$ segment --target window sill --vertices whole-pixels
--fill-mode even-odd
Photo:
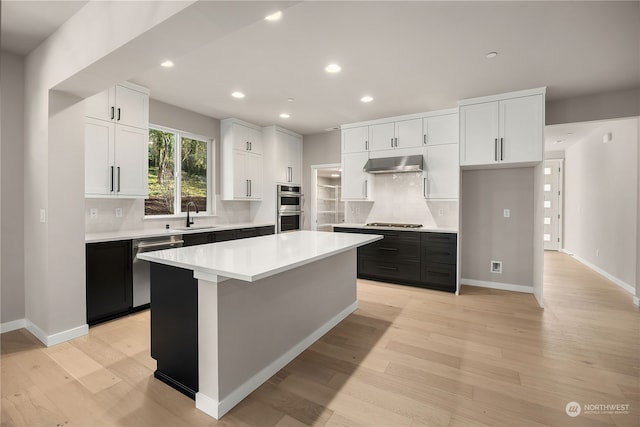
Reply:
[[[174,215],[160,215],[144,216],[143,219],[144,221],[163,220],[161,221],[172,220],[185,220],[187,216],[185,212],[184,214]],[[196,219],[199,218],[214,218],[218,216],[214,213],[200,213],[196,214],[190,214],[190,218]]]

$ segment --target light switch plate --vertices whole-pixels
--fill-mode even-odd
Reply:
[[[41,223],[45,223],[46,221],[46,210],[44,209],[40,209],[40,221]]]
[[[444,216],[444,210],[443,208],[439,208],[438,211],[438,216]]]
[[[122,208],[116,208],[115,211],[115,216],[118,218],[122,217]]]
[[[510,216],[510,209],[504,209],[503,214],[505,218],[509,218]]]
[[[97,219],[98,217],[98,209],[96,208],[91,208],[90,211],[90,218],[93,219]]]

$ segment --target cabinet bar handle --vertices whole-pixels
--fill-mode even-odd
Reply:
[[[117,120],[120,121],[121,119],[121,110],[119,107],[117,110]]]
[[[498,150],[497,145],[498,143],[498,139],[496,137],[494,140],[494,160],[497,161],[498,161],[498,153],[497,155]]]
[[[113,105],[111,108],[111,119],[112,121],[115,117],[115,108]]]
[[[111,166],[111,192],[115,191],[114,190],[114,168],[115,167]]]
[[[121,172],[120,174],[121,169],[118,165],[117,170],[117,177],[118,185],[117,192],[120,192],[121,190]]]
[[[249,180],[249,196],[252,196],[252,180]]]
[[[383,247],[379,247],[379,250],[388,251],[396,251],[397,253],[398,249],[399,248]]]
[[[379,267],[381,270],[396,271],[399,269],[396,267],[392,267],[380,266]]]
[[[394,138],[391,138],[390,141],[391,148],[392,147],[394,146]]]
[[[425,133],[423,136],[423,144],[425,144],[426,146],[427,142],[427,136]]]
[[[504,145],[503,138],[500,138],[500,160],[503,161],[503,147]]]
[[[365,180],[364,183],[364,197],[366,200],[367,196],[368,184],[368,180]]]
[[[369,145],[368,141],[369,140],[365,141],[365,150],[369,151],[367,150],[369,150]]]
[[[249,141],[249,151],[252,151],[252,143],[253,142]]]
[[[393,140],[395,140],[395,147],[399,146],[398,145],[398,138],[397,137]]]
[[[246,197],[249,197],[249,180],[246,180],[246,189],[245,194],[246,192]]]

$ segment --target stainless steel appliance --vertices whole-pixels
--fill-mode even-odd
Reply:
[[[375,222],[373,223],[369,223],[365,224],[366,226],[379,227],[385,227],[404,228],[421,228],[423,224],[391,223],[379,223]]]
[[[133,308],[143,309],[150,304],[150,269],[149,262],[137,259],[137,254],[140,253],[158,250],[180,247],[184,244],[181,235],[154,237],[133,240],[133,270]]]
[[[304,224],[304,216],[303,207],[304,201],[300,186],[277,185],[277,233],[289,231],[300,230]]]

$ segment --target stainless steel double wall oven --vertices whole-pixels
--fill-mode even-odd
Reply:
[[[304,223],[303,200],[303,196],[300,186],[277,185],[277,233],[302,229]]]

